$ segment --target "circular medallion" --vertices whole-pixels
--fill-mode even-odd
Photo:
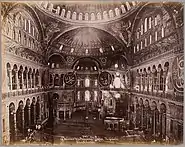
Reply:
[[[110,85],[112,81],[112,77],[110,73],[103,71],[105,72],[101,72],[98,79],[99,79],[99,82],[101,86],[106,86]]]
[[[74,72],[68,72],[68,73],[64,75],[64,83],[67,85],[71,86],[75,84],[77,80],[76,75]]]
[[[74,60],[74,57],[70,56],[68,56],[67,58],[67,62],[70,66],[73,62]]]
[[[184,76],[184,57],[182,54],[181,56],[177,56],[174,60],[172,67],[172,75],[174,88],[179,92],[183,92],[184,82],[184,78],[183,80]]]

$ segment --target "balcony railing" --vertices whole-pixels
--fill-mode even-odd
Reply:
[[[22,89],[16,90],[18,89],[14,90],[13,90],[9,92],[3,93],[2,96],[3,99],[7,97],[11,97],[25,95],[36,93],[45,91],[48,89],[46,88],[42,88],[39,87],[35,88]]]
[[[170,100],[179,102],[183,102],[183,93],[182,95],[174,92],[173,93],[169,93],[161,92],[162,91],[158,92],[143,91],[133,90],[135,89],[131,90],[131,92],[138,93],[138,94],[142,94],[146,95],[153,96],[161,98],[164,98]]]

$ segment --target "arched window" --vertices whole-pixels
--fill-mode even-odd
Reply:
[[[77,16],[76,12],[73,12],[72,16],[72,20],[76,20],[76,16]]]
[[[71,11],[68,11],[66,17],[66,18],[70,19],[71,17]]]
[[[136,4],[136,2],[134,1],[132,1],[132,5],[135,6]]]
[[[119,8],[115,8],[115,12],[116,16],[119,16],[120,14],[120,9]]]
[[[86,90],[85,93],[85,101],[90,101],[90,91]]]
[[[96,102],[97,101],[97,97],[98,95],[97,91],[94,91],[94,101]]]
[[[150,45],[152,42],[152,35],[150,34],[149,39]]]
[[[132,9],[131,8],[130,4],[128,3],[130,2],[126,2],[127,11],[128,10]]]
[[[16,40],[16,38],[15,27],[13,30],[13,39]]]
[[[124,5],[121,5],[122,14],[123,14],[127,11],[126,10]]]
[[[139,39],[139,31],[137,31],[137,39]]]
[[[141,40],[141,51],[143,48],[143,42]]]
[[[65,15],[65,11],[67,10],[63,9],[62,8],[61,17],[64,17]]]
[[[159,40],[158,39],[158,33],[159,32],[155,31],[155,41]]]
[[[157,16],[155,16],[154,21],[154,25],[157,26]]]
[[[151,29],[152,25],[152,19],[153,18],[149,17],[149,29]]]
[[[35,29],[33,25],[32,30],[33,37],[35,34]]]
[[[141,35],[143,35],[143,24],[141,24]]]
[[[91,13],[91,20],[95,20],[95,14],[93,13]]]
[[[21,15],[18,20],[18,23],[19,27],[22,27],[22,24]]]
[[[32,21],[28,20],[28,32],[31,33],[31,22]]]
[[[134,54],[136,52],[135,47],[134,45]]]
[[[107,11],[104,11],[103,14],[103,19],[107,20],[108,19],[108,15]]]
[[[98,82],[96,78],[95,80],[95,86],[99,85],[98,84]]]
[[[109,17],[112,18],[114,17],[114,14],[112,10],[109,10]]]
[[[59,15],[60,11],[60,6],[57,6],[56,13],[57,14]]]
[[[161,34],[162,38],[165,36],[164,31],[164,27],[162,25],[162,29],[161,32],[162,30]]]
[[[85,13],[85,20],[89,20],[89,14],[87,13]]]
[[[144,31],[145,33],[147,30],[147,23],[148,19],[146,18],[145,18]]]
[[[27,30],[27,20],[25,18],[24,23],[24,29]]]
[[[77,99],[80,100],[80,91],[78,91],[77,95]]]
[[[48,10],[52,12],[53,8],[53,4],[51,3],[49,3],[49,5]]]
[[[83,14],[81,13],[79,13],[79,20],[83,20],[82,19]]]
[[[80,86],[80,80],[78,78],[77,82],[77,86]]]
[[[28,46],[31,47],[31,39],[29,37],[29,41]]]
[[[90,79],[87,77],[85,80],[85,87],[89,87],[90,85]]]
[[[101,13],[99,11],[97,14],[97,19],[100,20],[102,19]]]
[[[145,38],[145,47],[147,47],[147,38]]]
[[[139,51],[139,44],[137,44],[137,51]]]
[[[21,41],[21,31],[19,31],[18,40],[20,43]]]
[[[116,73],[116,76],[113,82],[114,87],[117,88],[121,88],[121,83],[120,74],[118,73]]]

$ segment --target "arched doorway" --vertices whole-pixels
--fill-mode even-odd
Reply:
[[[23,101],[20,101],[19,104],[18,108],[16,112],[16,123],[17,125],[16,124],[17,128],[17,139],[20,140],[24,137],[24,106]]]
[[[41,116],[40,111],[41,111],[40,104],[40,97],[37,97],[36,108],[36,123],[39,123],[37,122],[42,120],[41,119],[40,114]]]
[[[34,127],[36,123],[36,101],[35,97],[33,97],[31,105],[31,126]]]
[[[30,99],[27,99],[26,102],[26,104],[24,108],[24,119],[25,121],[24,122],[25,126],[24,124],[25,128],[24,132],[25,130],[25,135],[28,135],[26,134],[27,132],[27,131],[29,128],[31,124],[31,119],[30,115],[31,117],[30,112],[31,114],[30,110],[31,112],[30,105]]]
[[[161,140],[166,138],[166,106],[163,102],[160,106],[160,136]]]
[[[16,140],[16,133],[15,128],[16,130],[15,125],[16,127],[15,123],[16,125],[15,118],[15,107],[14,103],[10,103],[9,108],[9,119],[10,133],[10,143],[14,143]]]
[[[151,113],[152,119],[152,133],[154,137],[158,137],[159,129],[159,125],[158,127],[159,121],[159,111],[157,107],[157,104],[154,100],[152,103],[151,109],[152,109]]]

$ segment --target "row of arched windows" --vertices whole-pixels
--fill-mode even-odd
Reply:
[[[83,13],[71,12],[69,9],[68,11],[65,9],[61,9],[60,6],[57,6],[55,9],[54,6],[52,3],[45,2],[42,2],[41,5],[43,8],[48,10],[51,11],[51,12],[61,16],[62,17],[64,17],[68,19],[77,20],[87,20],[85,21],[92,20],[90,21],[97,20],[107,20],[107,19],[115,17],[125,13],[137,4],[137,2],[133,1],[131,2],[125,2],[125,4],[122,4],[119,9],[118,7],[113,10],[106,11],[100,12],[99,12],[96,14],[92,12],[90,14],[86,12],[85,14]]]
[[[165,28],[161,21],[163,21],[160,15],[158,13],[157,15],[153,17],[154,16],[147,17],[143,19],[144,21],[141,20],[140,26],[139,26],[137,31],[136,32],[136,43],[134,47],[134,53],[135,53],[141,50],[154,43],[155,42],[159,41],[160,39],[165,37],[166,36],[165,32]],[[149,30],[149,34],[148,32]]]
[[[78,79],[77,82],[77,87],[94,87],[98,86],[98,80],[96,79],[91,79],[87,77],[88,78],[82,79]]]
[[[98,91],[92,91],[86,90],[84,91],[78,91],[77,94],[77,101],[90,101],[97,102],[98,100]]]
[[[28,47],[32,49],[38,48],[38,31],[34,25],[30,20],[28,20],[19,14],[18,13],[16,16],[15,15],[12,21],[11,17],[9,17],[6,18],[6,23],[4,27],[6,35],[15,41],[21,44],[26,47]]]
[[[35,69],[29,68],[29,70],[26,66],[24,69],[22,65],[18,68],[16,64],[15,63],[13,67],[11,67],[10,63],[7,63],[7,79],[9,90],[15,90],[19,89],[34,88],[39,87],[41,83],[40,82],[40,74],[38,70],[39,69]]]
[[[29,19],[27,19],[29,18],[24,16],[20,13],[19,13],[15,15],[14,13],[13,20],[14,26],[19,28],[23,30],[27,33],[33,37],[35,37],[38,41],[38,31],[35,26],[34,22]],[[29,16],[28,15],[30,14],[25,13],[25,15]]]
[[[163,26],[161,28],[161,32],[160,32],[156,30],[153,35],[153,33],[150,33],[149,37],[147,36],[143,38],[145,39],[142,39],[139,41],[137,43],[134,47],[134,53],[135,53],[145,48],[155,42],[159,40],[160,39],[165,37],[165,30]],[[138,37],[138,34],[137,35]]]
[[[167,61],[164,65],[164,67],[160,64],[156,67],[154,64],[152,67],[148,67],[148,69],[144,68],[145,69],[137,69],[136,77],[136,81],[135,82],[136,86],[135,88],[140,91],[153,92],[158,92],[160,91],[165,92],[166,90],[167,83],[166,82],[167,75],[169,68],[169,64]]]

